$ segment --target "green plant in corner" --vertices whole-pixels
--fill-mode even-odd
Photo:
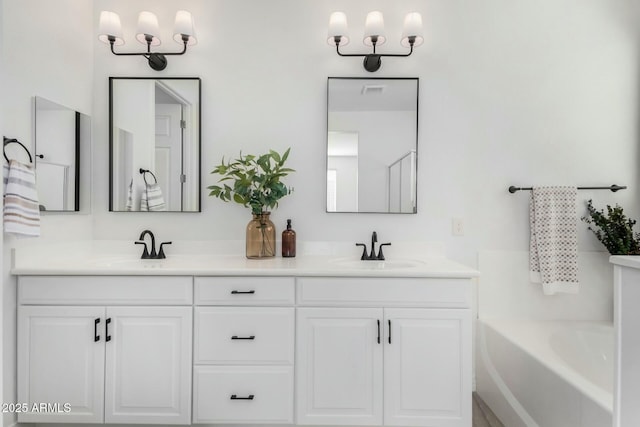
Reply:
[[[246,207],[250,207],[253,214],[259,215],[277,207],[279,200],[293,191],[280,181],[295,169],[283,167],[290,153],[290,147],[281,155],[272,149],[266,154],[257,156],[240,154],[238,158],[225,162],[224,157],[221,163],[211,173],[223,176],[219,181],[223,185],[214,185],[207,187],[212,191],[208,194],[227,202],[232,200]],[[232,185],[227,184],[226,181],[232,181]]]
[[[588,229],[592,231],[598,239],[608,250],[611,255],[636,255],[640,254],[640,233],[634,232],[633,228],[637,221],[626,217],[623,211],[623,208],[616,204],[613,208],[608,205],[606,213],[603,209],[598,210],[593,207],[592,200],[587,202],[588,217],[582,217],[583,221],[590,225]],[[591,223],[596,227],[596,229],[592,228]]]

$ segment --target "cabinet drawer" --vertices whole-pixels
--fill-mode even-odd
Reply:
[[[193,424],[214,423],[235,423],[288,424],[293,422],[293,368],[289,366],[276,367],[236,366],[194,366],[194,385]]]
[[[172,276],[19,276],[18,281],[18,303],[26,305],[166,305],[191,305],[193,301],[192,277]]]
[[[244,307],[196,307],[195,312],[195,364],[293,364],[294,352],[294,308]]]
[[[428,278],[333,278],[303,277],[298,279],[297,299],[299,305],[310,306],[315,306],[390,307],[422,307],[445,308],[470,308],[472,292],[470,279]]]
[[[275,277],[195,277],[195,300],[197,305],[293,305],[295,301],[295,279],[287,277],[283,278]]]

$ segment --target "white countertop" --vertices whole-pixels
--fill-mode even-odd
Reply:
[[[616,255],[609,258],[610,263],[617,265],[633,268],[640,269],[640,256],[634,255]]]
[[[357,256],[327,255],[301,255],[294,258],[277,257],[266,259],[252,260],[240,255],[230,255],[211,253],[183,254],[169,254],[165,260],[141,260],[138,252],[128,251],[124,253],[83,248],[76,245],[67,245],[62,247],[20,249],[13,256],[11,273],[15,275],[171,275],[216,276],[340,276],[363,277],[472,278],[479,275],[478,271],[442,257],[429,254],[422,256],[389,256],[386,261],[360,261]]]

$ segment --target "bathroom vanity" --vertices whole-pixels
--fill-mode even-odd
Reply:
[[[196,256],[157,261],[88,259],[70,264],[18,265],[12,270],[18,277],[18,398],[29,410],[34,403],[59,404],[52,410],[20,412],[18,422],[137,424],[217,424],[447,426],[471,426],[471,280],[478,272],[444,259],[363,262],[315,257],[250,261],[242,257]]]

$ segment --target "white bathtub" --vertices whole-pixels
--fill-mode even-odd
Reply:
[[[479,320],[477,326],[476,388],[481,398],[485,400],[507,427],[612,427],[614,334],[612,324],[599,322]]]

